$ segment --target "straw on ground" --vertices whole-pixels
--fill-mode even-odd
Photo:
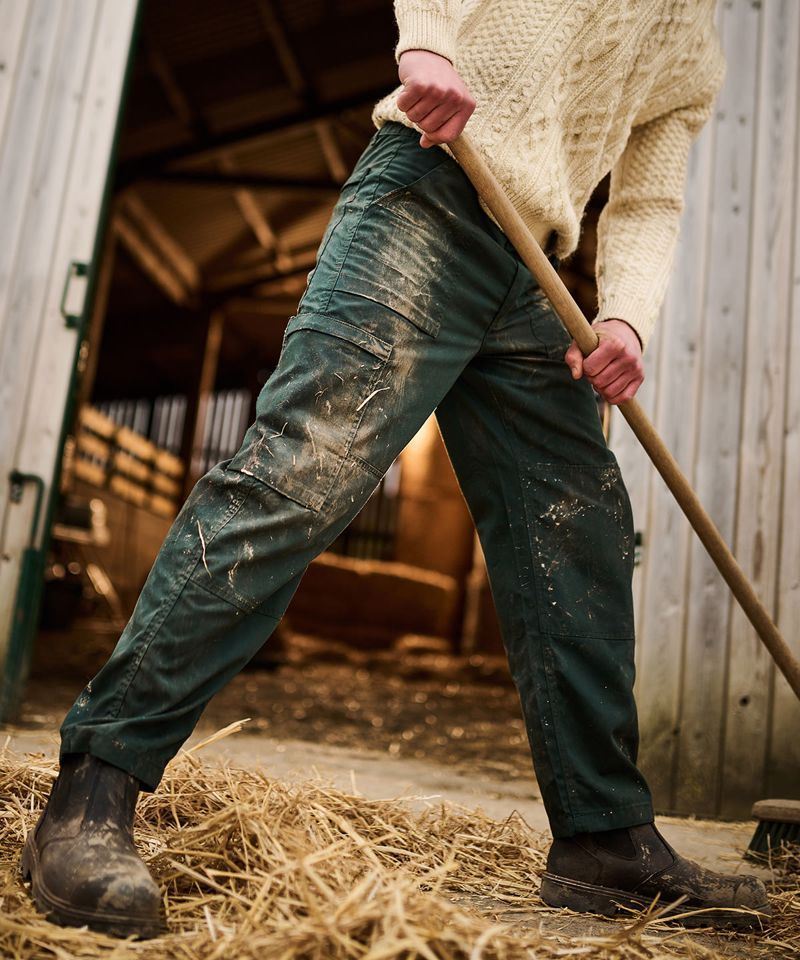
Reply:
[[[773,884],[775,919],[769,929],[748,938],[698,936],[669,927],[657,918],[658,911],[610,924],[591,935],[559,930],[558,915],[544,907],[535,894],[548,842],[516,815],[501,823],[475,812],[405,800],[370,800],[314,782],[286,783],[259,771],[214,766],[186,753],[171,765],[158,792],[141,797],[136,825],[139,848],[165,893],[170,934],[152,942],[119,942],[103,935],[52,926],[36,913],[16,873],[23,836],[35,823],[55,773],[55,763],[40,756],[19,757],[7,751],[0,753],[0,954],[5,958],[101,958],[264,960],[511,960],[577,957],[593,960],[651,960],[729,956],[785,958],[800,953],[800,883]],[[744,952],[731,954],[728,948],[740,941]]]

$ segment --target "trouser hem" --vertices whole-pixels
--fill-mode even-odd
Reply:
[[[612,809],[605,808],[581,812],[573,813],[561,823],[551,823],[551,829],[554,839],[564,839],[579,833],[592,833],[635,826],[651,822],[655,819],[651,802],[637,802],[616,807]]]
[[[154,792],[161,781],[167,761],[161,763],[130,748],[116,739],[109,739],[91,730],[75,730],[62,733],[60,757],[69,754],[89,754],[126,772],[140,780],[142,789],[147,792]]]

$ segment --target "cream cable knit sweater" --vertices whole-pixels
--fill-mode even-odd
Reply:
[[[477,109],[467,129],[528,224],[539,233],[544,224],[557,232],[556,253],[563,258],[576,248],[584,207],[599,181],[612,170],[610,199],[600,218],[597,269],[599,319],[622,318],[635,328],[645,345],[652,332],[667,285],[679,225],[688,153],[692,140],[709,115],[724,72],[724,61],[713,24],[714,0],[394,0],[400,35],[396,56],[408,49],[427,49],[451,59],[477,100]],[[411,125],[396,104],[397,90],[377,104],[373,116],[378,126],[390,119]]]

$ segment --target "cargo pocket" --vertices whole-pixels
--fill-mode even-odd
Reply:
[[[437,337],[452,298],[448,285],[466,255],[456,214],[457,197],[448,202],[453,163],[446,157],[434,157],[435,165],[416,180],[376,197],[365,210],[335,285],[336,291],[364,297],[392,310],[431,337]]]
[[[633,565],[633,527],[630,505],[617,463],[596,466],[537,464],[525,476],[525,493],[536,588],[539,624],[542,634],[629,640],[634,637],[634,622],[630,587]]]
[[[256,422],[248,430],[241,449],[227,467],[254,477],[290,499],[315,512],[322,510],[363,417],[369,412],[368,399],[378,390],[392,349],[391,345],[367,331],[334,317],[315,313],[301,313],[291,319],[286,329],[279,365],[258,398]]]

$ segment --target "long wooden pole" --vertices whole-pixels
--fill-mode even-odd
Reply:
[[[791,650],[677,463],[637,401],[632,399],[619,404],[619,408],[672,493],[743,610],[796,695],[800,698],[800,663]],[[564,325],[586,357],[598,346],[598,337],[482,157],[465,134],[449,146],[454,156],[547,296]]]

